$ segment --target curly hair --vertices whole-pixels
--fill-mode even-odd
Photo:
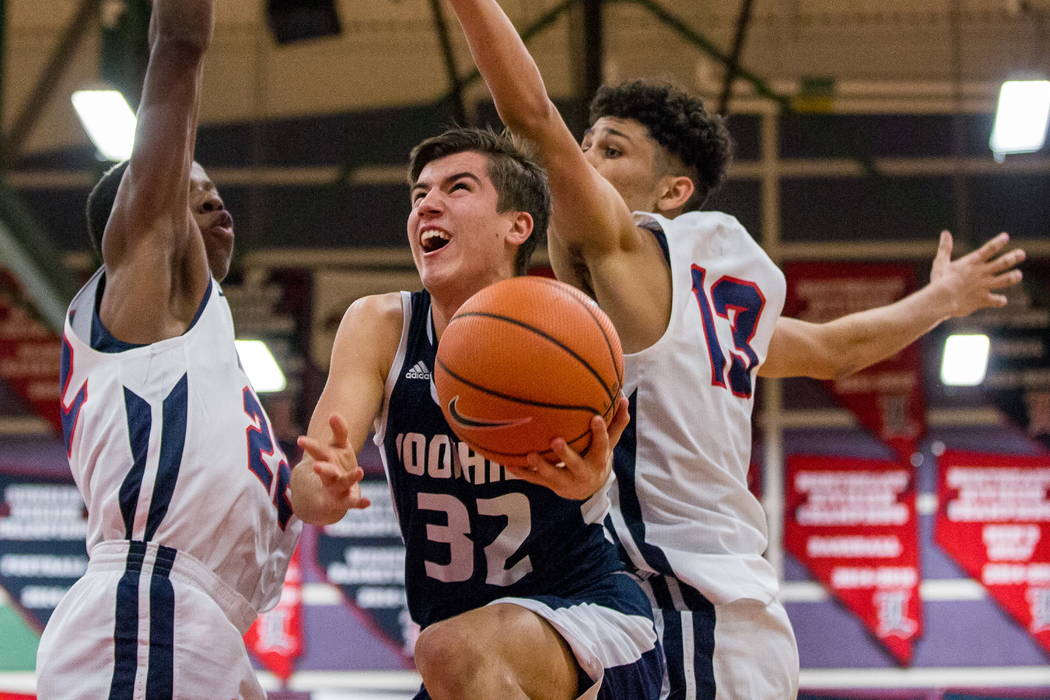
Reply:
[[[724,182],[729,165],[732,161],[733,143],[723,119],[719,115],[708,112],[700,99],[689,95],[667,83],[634,80],[613,86],[601,86],[590,105],[590,124],[606,116],[635,120],[647,127],[652,138],[670,154],[678,158],[688,169],[696,187],[695,195],[685,204],[686,210],[699,209],[710,194]]]
[[[90,243],[96,255],[101,259],[102,241],[104,232],[114,205],[119,186],[130,161],[126,160],[115,165],[104,173],[88,195],[85,212]]]
[[[489,161],[488,174],[499,196],[497,204],[499,212],[524,211],[533,216],[533,234],[519,246],[515,262],[516,274],[525,275],[531,256],[538,244],[546,234],[551,210],[551,197],[547,174],[533,158],[517,145],[508,132],[498,133],[490,129],[464,128],[451,128],[438,136],[426,139],[412,150],[409,160],[409,185],[414,184],[427,164],[435,160],[462,152],[475,151],[487,156]]]

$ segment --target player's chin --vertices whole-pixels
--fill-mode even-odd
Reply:
[[[234,237],[232,233],[220,232],[209,232],[205,239],[208,260],[212,275],[219,281],[225,278],[229,271],[232,259]]]
[[[223,281],[229,272],[231,265],[231,251],[225,253],[213,251],[209,251],[208,256],[208,264],[212,277],[219,282]]]
[[[447,267],[438,265],[428,265],[424,263],[418,269],[421,281],[426,289],[432,293],[441,293],[441,290],[451,284],[457,279],[457,275],[453,274]]]

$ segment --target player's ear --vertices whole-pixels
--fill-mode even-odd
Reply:
[[[692,197],[696,188],[691,178],[683,175],[668,175],[663,178],[662,189],[657,205],[659,212],[672,212],[681,209]]]
[[[517,245],[524,243],[529,237],[533,231],[534,225],[533,217],[528,212],[520,211],[514,214],[514,218],[511,221],[511,226],[507,236],[507,242]]]

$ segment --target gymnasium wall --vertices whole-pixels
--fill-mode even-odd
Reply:
[[[238,266],[228,287],[239,331],[274,340],[293,380],[289,391],[266,401],[281,439],[291,442],[306,422],[326,372],[328,348],[341,311],[357,296],[415,285],[410,259],[403,250],[408,198],[402,169],[410,146],[452,121],[449,105],[439,104],[253,123],[207,124],[201,130],[197,158],[212,174],[238,224]],[[1050,265],[1050,162],[1045,152],[994,163],[986,149],[990,114],[973,112],[958,118],[935,108],[913,113],[776,114],[757,107],[729,121],[739,149],[731,178],[709,206],[734,214],[779,262],[813,261],[842,266],[855,262],[894,262],[913,268],[918,281],[925,281],[939,230],[952,228],[964,249],[1005,229],[1031,250],[1031,269],[1046,271]],[[1046,448],[1006,418],[983,392],[947,391],[936,379],[942,330],[922,344],[927,427],[910,462],[916,486],[924,627],[909,665],[902,665],[799,562],[774,542],[770,554],[783,564],[783,598],[796,630],[802,666],[802,686],[815,697],[1050,697],[1047,652],[933,541],[938,456],[952,450],[1047,456]],[[414,632],[401,609],[398,538],[389,518],[378,456],[371,447],[363,457],[378,509],[323,530],[308,527],[301,547],[304,641],[291,678],[292,689],[354,688],[347,697],[394,696],[412,689],[410,647]],[[81,514],[72,499],[60,441],[37,423],[23,432],[11,427],[0,440],[0,690],[29,687],[38,632],[53,600],[84,556],[77,529]],[[759,382],[755,446],[756,469],[768,479],[783,479],[781,461],[803,454],[893,460],[900,458],[814,381]],[[89,149],[34,153],[24,158],[7,178],[79,271],[91,270],[82,218],[83,201],[100,168]],[[46,518],[65,518],[66,530],[17,539],[10,496],[24,483],[49,484],[41,507]],[[12,389],[0,383],[0,423],[17,426],[29,411]],[[6,556],[17,553],[60,557],[32,571]],[[1050,288],[1026,287],[1030,302],[1045,309]],[[473,108],[482,122],[495,123],[491,104]],[[769,450],[770,417],[777,417],[777,449]],[[1041,337],[1050,346],[1050,324]]]

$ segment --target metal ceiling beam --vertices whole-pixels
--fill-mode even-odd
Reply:
[[[116,3],[108,2],[101,8],[100,22],[101,32],[99,71],[101,79],[120,90],[134,110],[138,109],[149,56],[149,42],[148,38],[151,7],[149,0],[120,0]]]
[[[603,0],[578,0],[571,9],[570,69],[576,106],[569,125],[575,132],[580,133],[589,125],[589,103],[603,82],[604,74],[604,31]]]
[[[546,12],[528,27],[520,32],[521,39],[526,43],[534,37],[551,26],[568,10],[580,0],[564,0]],[[465,88],[481,79],[478,69],[474,68],[460,80],[461,88]],[[448,95],[437,101],[441,102],[448,99]]]
[[[728,115],[730,102],[732,97],[732,90],[739,68],[739,63],[752,15],[753,0],[742,0],[742,4],[738,18],[733,42],[727,64],[722,90],[718,104],[718,113],[724,116]]]
[[[11,167],[20,155],[28,136],[36,125],[40,116],[52,98],[66,69],[72,63],[72,58],[88,30],[95,26],[94,21],[102,0],[82,0],[73,17],[67,25],[37,83],[4,139],[2,156],[4,169]]]
[[[14,191],[4,185],[0,185],[0,260],[19,282],[42,320],[56,333],[62,333],[65,309],[76,290],[76,285],[72,275],[62,263],[62,255],[45,231],[40,228]]]
[[[465,103],[463,82],[459,79],[459,73],[452,45],[448,26],[441,2],[441,0],[430,0],[432,18],[436,29],[450,85],[449,97],[452,101],[455,121],[460,125],[469,125],[467,109]]]
[[[708,38],[691,28],[681,19],[653,0],[607,0],[611,2],[631,2],[644,8],[658,20],[698,48],[728,67],[732,62],[731,57],[723,53]],[[751,84],[757,94],[777,103],[785,114],[793,114],[799,112],[795,108],[791,97],[775,92],[765,80],[737,64],[735,71],[735,76]],[[870,152],[852,140],[839,144],[842,152],[858,162],[867,174],[874,176],[879,175]]]

